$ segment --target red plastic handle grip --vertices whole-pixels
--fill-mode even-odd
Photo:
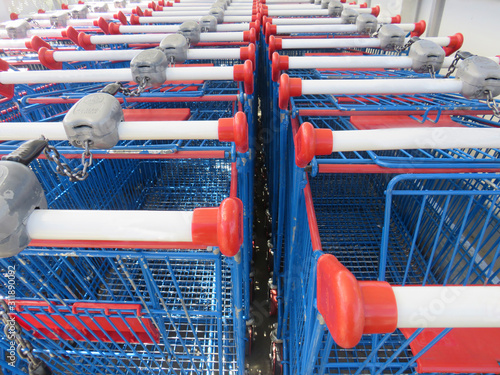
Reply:
[[[255,44],[251,43],[246,47],[240,47],[240,60],[244,61],[249,60],[252,62],[253,67],[255,67],[256,53],[256,49]]]
[[[120,29],[120,24],[116,23],[112,22],[114,23],[110,23],[108,27],[109,33],[113,35],[120,34],[121,34]]]
[[[100,29],[104,32],[104,34],[110,35],[109,26],[107,22],[104,18],[100,17],[97,22],[97,26],[101,28]]]
[[[286,70],[288,70],[289,66],[289,56],[285,55],[280,55],[276,52],[274,52],[272,56],[272,81],[277,82],[281,73],[281,71]]]
[[[444,46],[443,48],[445,52],[446,56],[449,56],[461,48],[463,44],[464,40],[463,34],[459,33],[457,33],[449,37],[451,42],[447,45],[449,46]]]
[[[332,152],[333,138],[333,132],[329,129],[315,129],[311,123],[306,122],[302,124],[294,138],[296,147],[296,153],[295,160],[298,167],[303,168],[312,161],[315,155],[328,155]]]
[[[33,36],[30,41],[25,43],[27,47],[27,48],[37,52],[42,48],[44,47],[48,49],[52,48],[51,47],[48,43],[43,40],[38,36]]]
[[[416,36],[420,36],[425,32],[426,28],[426,22],[423,20],[420,21],[416,23],[415,22],[415,27],[411,34],[412,37]]]
[[[401,17],[402,16],[398,15],[394,17],[391,17],[391,23],[401,23]]]
[[[277,38],[273,35],[272,34],[269,38],[268,45],[268,57],[270,61],[274,52],[282,49],[282,40],[281,38]]]
[[[128,24],[127,19],[125,15],[122,11],[119,11],[118,13],[113,16],[113,17],[121,22],[121,24],[126,25]],[[133,16],[132,14],[131,17]]]
[[[219,140],[223,142],[235,142],[236,150],[241,153],[244,153],[248,151],[248,124],[246,116],[243,112],[239,112],[232,118],[227,118],[219,119],[218,124],[219,122],[218,128]]]
[[[277,25],[272,24],[268,23],[269,24],[266,24],[264,29],[265,31],[266,44],[267,43],[269,43],[269,39],[271,35],[276,35],[277,31]]]
[[[218,208],[199,208],[194,210],[193,214],[192,229],[193,243],[206,246],[218,246],[225,256],[233,256],[237,254],[243,242],[243,205],[240,199],[232,197],[224,200]]]
[[[244,82],[244,89],[245,93],[249,95],[253,94],[254,88],[254,84],[253,65],[251,61],[247,60],[244,64],[234,65],[233,70],[233,77],[234,81],[240,82]]]
[[[78,35],[78,45],[84,49],[87,50],[95,50],[96,48],[96,46],[95,45],[91,43],[91,35],[85,34],[84,32],[80,32]]]
[[[137,15],[132,14],[130,17],[130,24],[133,25],[140,25],[139,18],[139,16]]]
[[[282,74],[279,81],[279,109],[285,110],[288,108],[288,104],[290,97],[300,96],[302,93],[302,83],[300,78],[291,78],[286,74]]]
[[[52,50],[47,49],[46,47],[43,47],[39,49],[38,53],[39,59],[42,64],[43,65],[49,69],[54,70],[58,70],[62,69],[62,62],[58,62],[54,59],[53,55],[54,51]]]
[[[331,254],[324,254],[317,261],[317,302],[318,310],[324,319],[332,337],[337,344],[344,348],[352,348],[358,344],[363,334],[388,333],[395,331],[397,324],[397,307],[395,297],[391,287],[388,283],[381,281],[357,281],[353,274],[346,268]]]

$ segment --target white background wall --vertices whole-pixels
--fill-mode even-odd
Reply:
[[[464,35],[464,44],[462,49],[478,55],[489,56],[500,55],[500,0],[372,0],[370,5],[380,4],[381,8],[392,16],[401,14],[403,22],[415,22],[422,19],[429,23],[433,15],[433,10],[440,3],[444,2],[443,14],[440,21],[437,36],[448,36],[460,32]]]
[[[0,22],[10,20],[10,12],[23,13],[27,13],[36,12],[40,9],[49,10],[60,9],[61,2],[68,3],[68,1],[54,0],[0,0]]]

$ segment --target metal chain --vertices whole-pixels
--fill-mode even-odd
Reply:
[[[383,25],[381,23],[378,28],[371,36],[373,38],[379,37],[378,36],[379,32]]]
[[[401,47],[396,47],[395,50],[396,52],[400,53],[406,50],[407,49],[419,39],[418,37],[414,37],[410,39],[409,39],[407,43]]]
[[[36,28],[42,28],[38,22],[35,19],[29,18],[26,20]]]
[[[451,64],[449,68],[448,67],[448,72],[446,73],[445,78],[449,78],[451,75],[456,69],[458,63],[461,59],[461,57],[459,53],[457,52],[454,59]]]
[[[82,154],[81,160],[81,164],[82,168],[80,170],[80,167],[73,169],[66,163],[61,160],[61,156],[57,149],[53,146],[49,145],[45,148],[44,153],[47,159],[53,162],[57,165],[56,172],[61,175],[67,176],[71,182],[80,181],[84,181],[88,176],[88,171],[93,162],[93,156],[90,150],[90,141],[85,141],[84,146],[85,150]]]
[[[436,73],[435,69],[433,65],[429,65],[428,68],[429,73],[431,77],[431,78],[435,78]]]
[[[0,319],[4,325],[4,329],[3,331],[9,341],[10,340],[15,341],[17,345],[17,349],[16,351],[20,358],[29,362],[29,368],[35,368],[41,364],[42,360],[37,358],[33,355],[33,347],[31,343],[22,337],[23,330],[19,323],[11,318],[8,314],[8,311],[15,309],[13,305],[9,306],[4,298],[0,302]],[[14,320],[14,324],[12,323]]]
[[[494,99],[491,91],[490,90],[486,90],[487,99],[487,103],[488,107],[492,110],[495,117],[500,118],[500,107],[499,107],[497,102]]]
[[[149,78],[145,78],[139,82],[137,87],[135,90],[131,90],[127,88],[123,87],[121,83],[119,83],[120,87],[120,92],[127,96],[136,97],[141,95],[144,91],[149,81]]]

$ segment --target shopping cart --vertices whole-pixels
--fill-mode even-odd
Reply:
[[[373,306],[366,302],[366,332],[353,344],[346,345],[339,337],[357,329],[359,322],[354,320],[357,313],[353,308],[346,313],[347,320],[335,320],[343,314],[342,307],[334,311],[335,298],[348,298],[349,292],[344,288],[340,294],[333,292],[337,280],[328,277],[338,271],[333,264],[316,273],[316,264],[323,251],[332,255],[359,280],[386,281],[393,285],[497,284],[497,239],[491,241],[497,229],[495,209],[497,186],[489,184],[495,175],[472,175],[470,185],[466,176],[450,175],[454,172],[496,171],[497,143],[483,147],[474,144],[440,147],[427,143],[415,148],[357,149],[334,150],[321,134],[332,136],[337,147],[343,142],[334,135],[352,132],[354,139],[371,129],[432,127],[439,134],[439,127],[495,130],[497,121],[485,100],[467,99],[448,90],[432,94],[400,95],[405,90],[390,93],[352,92],[353,87],[369,82],[384,89],[390,85],[391,76],[405,78],[400,81],[411,85],[426,77],[420,72],[399,71],[397,66],[368,71],[356,65],[356,54],[367,54],[375,50],[353,48],[349,51],[333,51],[347,56],[334,61],[350,60],[354,68],[325,65],[327,51],[280,52],[267,67],[268,80],[277,80],[281,71],[288,69],[289,75],[282,75],[279,86],[270,84],[269,94],[282,100],[271,104],[274,111],[270,123],[282,131],[272,147],[276,177],[273,181],[276,195],[280,200],[274,207],[277,233],[273,237],[279,246],[274,249],[273,285],[277,291],[278,324],[271,349],[274,373],[296,374],[329,373],[499,372],[495,353],[487,350],[483,341],[474,344],[484,356],[476,355],[476,361],[448,361],[451,356],[442,349],[453,341],[460,353],[468,352],[467,335],[453,325],[442,325],[446,330],[423,330],[426,326],[393,326],[376,331],[369,323]],[[397,176],[393,181],[410,181],[399,197],[390,181],[395,173],[433,173],[433,175]],[[484,215],[477,222],[464,211],[472,200],[486,209],[476,209]],[[331,41],[302,40],[303,48],[324,47]],[[474,335],[497,335],[495,328],[482,331],[471,328]],[[307,91],[314,81],[330,89]],[[299,47],[298,39],[288,38],[287,48]],[[412,199],[427,203],[435,212],[425,206],[409,205]],[[364,61],[360,55],[359,64],[369,64],[369,59],[387,58],[375,55]],[[268,50],[272,51],[277,39],[270,35]],[[488,185],[489,198],[482,198],[483,185]],[[307,146],[308,130],[314,139],[312,148]],[[302,122],[311,123],[300,130],[298,137],[293,137]],[[421,210],[422,227],[418,228],[417,208]],[[471,237],[462,244],[456,233]],[[408,57],[400,56],[389,63],[403,62]],[[330,91],[338,85],[345,85],[340,92]],[[478,240],[481,230],[487,241]],[[301,158],[308,152],[315,157]],[[279,160],[275,156],[276,149],[280,149]],[[311,185],[307,182],[306,173],[310,175]],[[287,188],[277,185],[286,181]],[[439,358],[430,364],[429,358]],[[318,294],[320,279],[323,284]]]
[[[23,330],[22,336],[34,349],[20,350],[14,367],[10,366],[8,335],[3,335],[0,366],[5,373],[28,372],[28,363],[24,359],[31,351],[55,373],[184,373],[242,374],[244,369],[247,321],[250,317],[249,307],[252,207],[251,179],[252,153],[221,140],[172,139],[168,140],[123,140],[112,150],[95,150],[95,158],[85,181],[75,182],[55,173],[55,164],[42,158],[33,161],[30,167],[42,184],[49,206],[48,212],[58,216],[69,210],[135,210],[188,212],[207,207],[220,207],[238,197],[243,202],[241,227],[242,247],[235,258],[225,257],[216,243],[205,245],[193,241],[161,244],[157,241],[126,242],[118,240],[45,240],[34,235],[30,246],[16,257],[2,260],[2,285],[9,285],[8,269],[16,268],[15,314]],[[245,85],[219,76],[220,80],[175,81],[132,97],[119,93],[116,97],[125,109],[125,121],[158,120],[193,122],[215,122],[235,115],[237,111],[246,111],[250,122],[253,110],[251,91],[243,96]],[[28,90],[5,102],[5,119],[18,121],[20,126],[59,121],[76,101],[103,89],[104,83],[63,83],[52,91],[41,84],[38,91],[27,85]],[[74,170],[80,163],[82,150],[71,146],[65,141],[50,142],[64,155],[61,160]],[[101,63],[81,63],[67,66],[76,72],[86,70],[92,75]],[[19,146],[18,140],[2,142],[0,153],[5,155]],[[104,68],[121,66],[103,61]],[[245,76],[253,76],[253,70],[246,69]],[[14,93],[24,88],[17,84]]]
[[[473,286],[460,289],[458,285],[498,285],[498,195],[497,176],[493,174],[388,175],[382,174],[319,174],[308,183],[300,173],[295,175],[296,181],[302,180],[305,186],[298,197],[297,221],[292,223],[304,229],[289,234],[290,245],[286,265],[285,326],[288,330],[283,343],[285,373],[412,373],[416,371],[420,373],[498,373],[497,354],[486,342],[498,334],[498,329],[481,327],[498,327],[497,314],[493,313],[495,302],[482,295],[478,299],[491,305],[492,310],[478,308],[466,323],[462,318],[452,319],[448,309],[459,301],[470,309],[480,304],[467,298],[467,293],[481,293]],[[408,296],[415,304],[410,307],[397,296],[397,307],[386,303],[385,295],[381,288],[372,296],[367,288],[383,286]],[[365,302],[351,300],[347,279],[356,280],[363,293]],[[359,316],[354,305],[358,302],[363,312]],[[398,321],[389,318],[397,308]],[[497,289],[493,287],[485,291],[495,294]],[[420,298],[413,294],[416,289],[421,291]]]
[[[243,367],[244,354],[236,352],[244,346],[245,328],[242,312],[243,290],[231,285],[243,285],[241,262],[222,257],[221,253],[195,249],[192,244],[168,251],[156,250],[158,243],[144,243],[145,249],[126,250],[138,244],[96,242],[97,243],[62,243],[63,249],[31,247],[16,257],[2,260],[2,268],[15,267],[17,280],[16,297],[16,316],[34,350],[35,356],[43,359],[55,373],[88,373],[89,368],[102,373],[114,373],[162,371],[236,373]],[[46,160],[38,160],[31,165],[41,182],[51,209],[92,209],[191,210],[195,208],[218,205],[237,190],[231,179],[236,179],[236,165],[225,159],[161,160],[128,159],[106,160],[97,161],[89,172],[89,179],[79,184],[55,177]],[[49,246],[42,240],[37,246]],[[17,367],[22,367],[24,362],[19,360]],[[3,277],[4,286],[9,281]]]

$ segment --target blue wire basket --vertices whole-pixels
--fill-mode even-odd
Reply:
[[[285,319],[284,326],[285,364],[291,373],[358,374],[368,372],[376,374],[431,373],[453,372],[489,373],[487,364],[477,362],[471,367],[458,370],[450,358],[442,358],[440,369],[429,364],[444,347],[454,344],[459,354],[463,343],[457,340],[459,329],[440,329],[438,333],[431,329],[401,329],[391,333],[375,335],[363,335],[360,342],[349,350],[336,345],[323,321],[317,318],[316,299],[316,261],[323,254],[332,254],[359,280],[373,280],[386,281],[393,285],[498,285],[500,269],[500,221],[498,217],[500,191],[496,174],[391,175],[384,174],[320,174],[309,181],[318,227],[306,217],[306,205],[303,194],[299,194],[298,221],[288,224],[303,228],[290,238],[295,257],[285,257]],[[310,228],[321,237],[321,248],[312,248]],[[486,342],[479,350],[487,351],[488,346]],[[497,335],[497,330],[491,330],[491,335]],[[473,328],[469,334],[476,335]]]
[[[21,298],[16,295],[16,319],[23,328],[23,335],[33,346],[34,355],[44,360],[55,374],[87,374],[91,371],[100,374],[159,374],[168,373],[191,374],[237,374],[239,366],[237,358],[236,315],[233,306],[232,265],[220,255],[208,252],[196,253],[175,253],[139,252],[135,254],[115,252],[88,251],[81,255],[77,250],[74,257],[55,257],[42,254],[17,257],[15,266],[27,279],[25,285],[33,290],[34,295]],[[58,278],[67,281],[58,288],[51,286],[37,290],[30,283],[31,279],[41,275],[47,280]],[[18,359],[16,367],[21,368],[27,364]]]

